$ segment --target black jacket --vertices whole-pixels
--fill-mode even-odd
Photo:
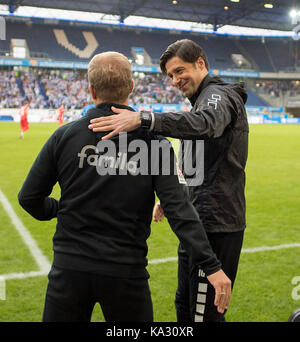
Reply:
[[[201,184],[189,187],[190,197],[200,217],[207,232],[231,232],[243,230],[246,226],[245,213],[245,169],[248,152],[248,135],[249,131],[246,111],[244,105],[247,99],[246,91],[241,84],[228,84],[221,79],[208,74],[201,83],[197,92],[189,99],[193,107],[191,112],[165,113],[155,114],[155,120],[154,131],[162,135],[181,139],[182,143],[195,145],[196,140],[204,140],[204,149],[203,168],[204,174]],[[194,149],[192,158],[196,159]],[[182,141],[191,139],[192,141]]]
[[[155,175],[134,173],[134,159],[137,155],[136,150],[129,151],[130,142],[143,141],[146,147],[142,152],[150,164],[162,159],[164,148],[174,157],[174,153],[166,139],[161,139],[149,132],[139,129],[127,135],[128,142],[125,151],[118,136],[109,141],[101,141],[102,133],[94,133],[87,128],[91,119],[112,114],[111,109],[112,104],[104,103],[88,111],[87,116],[59,128],[49,139],[40,152],[32,167],[18,196],[20,205],[38,220],[49,220],[57,216],[57,227],[53,240],[54,264],[64,268],[122,277],[147,277],[147,246],[146,241],[149,236],[156,191],[165,209],[165,213],[172,228],[192,258],[194,264],[202,268],[208,275],[220,269],[220,264],[211,250],[205,232],[196,212],[176,174],[163,176],[161,171]],[[61,190],[61,197],[59,201],[49,197],[53,187],[58,180]],[[154,140],[162,142],[160,153],[151,157],[151,144]],[[115,156],[107,157],[107,151],[103,147],[110,143],[116,147]],[[114,105],[123,108],[132,109],[126,106]],[[115,174],[102,172],[109,170]],[[120,173],[131,170],[125,175]]]

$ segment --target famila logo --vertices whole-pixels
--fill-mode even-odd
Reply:
[[[79,168],[83,168],[84,163],[85,159],[88,165],[93,166],[97,168],[97,172],[101,175],[107,175],[105,174],[116,175],[117,173],[117,168],[121,174],[123,170],[127,175],[127,171],[134,176],[137,172],[137,161],[132,160],[128,161],[128,156],[126,152],[119,152],[114,154],[108,152],[105,154],[100,154],[98,143],[97,147],[93,145],[87,145],[83,147],[80,153],[78,153],[79,161]],[[96,153],[88,155],[86,152],[90,149]]]

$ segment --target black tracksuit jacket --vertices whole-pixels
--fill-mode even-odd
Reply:
[[[191,257],[194,265],[202,268],[208,276],[222,268],[211,249],[203,227],[194,208],[188,199],[187,194],[177,175],[149,175],[119,175],[120,171],[137,153],[128,151],[126,160],[121,159],[113,167],[119,171],[116,175],[105,174],[100,176],[96,166],[101,157],[98,143],[104,134],[91,132],[87,127],[91,119],[112,114],[110,103],[104,103],[88,111],[87,116],[59,128],[48,140],[37,157],[18,195],[19,202],[24,209],[38,220],[48,220],[57,217],[57,225],[53,240],[54,265],[64,268],[121,277],[149,277],[146,270],[147,260],[147,239],[150,233],[150,227],[156,192],[161,202],[170,225]],[[167,149],[174,155],[169,142],[143,129],[139,129],[128,134],[128,144],[135,139],[142,139],[147,145],[146,157],[151,165],[151,140],[164,140],[164,146],[155,159],[161,161],[163,149]],[[61,197],[58,201],[50,196],[52,189],[56,182],[61,186]],[[118,135],[110,141],[116,148],[116,156],[120,150]],[[129,107],[113,104],[117,107],[132,109]],[[105,166],[110,165],[108,159]],[[103,149],[102,154],[107,150]]]
[[[208,74],[201,83],[196,93],[189,99],[193,107],[190,112],[165,113],[155,114],[154,133],[185,140],[191,139],[195,143],[196,139],[204,141],[204,177],[201,185],[189,187],[190,198],[198,213],[203,223],[205,230],[210,233],[225,232],[232,232],[244,230],[246,226],[245,211],[245,169],[248,153],[248,136],[249,130],[246,111],[244,105],[247,99],[247,93],[241,84],[228,84],[218,77]]]

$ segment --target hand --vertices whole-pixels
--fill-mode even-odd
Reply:
[[[164,212],[161,206],[159,201],[158,201],[155,206],[154,208],[153,217],[154,222],[162,221],[164,217]]]
[[[104,132],[111,131],[110,133],[102,137],[102,140],[106,140],[111,138],[116,135],[117,135],[121,132],[128,132],[134,130],[139,127],[140,127],[141,123],[140,118],[140,113],[114,107],[111,107],[114,113],[119,115],[114,115],[97,118],[91,120],[88,128],[96,132]]]
[[[210,282],[215,289],[215,298],[214,305],[218,307],[217,308],[218,312],[223,314],[226,308],[227,309],[228,308],[230,300],[231,294],[231,281],[222,270],[220,270],[208,276],[207,277],[208,281]]]

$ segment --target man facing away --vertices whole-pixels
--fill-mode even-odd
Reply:
[[[209,65],[207,57],[203,49],[196,43],[187,39],[183,39],[171,44],[162,55],[160,61],[161,70],[173,80],[173,84],[190,100],[192,107],[190,112],[147,113],[149,112],[134,113],[132,117],[128,111],[121,109],[112,109],[120,115],[91,120],[90,128],[97,132],[112,131],[103,138],[110,138],[121,131],[130,131],[141,126],[149,129],[158,134],[181,139],[183,146],[188,145],[187,151],[192,154],[193,161],[199,160],[195,147],[200,140],[204,142],[204,164],[199,166],[205,170],[202,184],[191,177],[189,185],[190,198],[202,221],[212,248],[221,262],[223,270],[231,280],[233,285],[236,276],[246,223],[245,216],[245,169],[248,152],[248,127],[247,116],[244,104],[247,98],[246,90],[239,84],[228,84],[218,77],[209,75]],[[198,283],[207,282],[205,271],[199,273],[198,278],[192,279],[191,284],[188,269],[188,256],[179,244],[178,287],[175,301],[178,321],[189,321],[200,317],[190,317],[190,311],[189,302],[194,307],[198,307],[203,316],[204,321],[224,321],[226,317],[215,309],[213,288],[208,284],[200,294]],[[156,220],[163,217],[164,205],[156,205],[154,216]],[[189,170],[183,168],[183,172],[188,182]],[[198,306],[198,298],[202,298],[202,302]]]
[[[155,175],[145,171],[147,165],[154,166],[161,165],[166,155],[170,155],[170,171],[175,169],[174,153],[169,142],[156,136],[147,130],[138,129],[127,135],[120,135],[108,141],[102,141],[103,133],[95,133],[86,128],[90,120],[97,117],[105,117],[112,114],[111,107],[127,109],[133,114],[133,109],[128,106],[128,97],[133,88],[130,63],[126,57],[116,52],[106,52],[93,57],[88,66],[90,90],[95,106],[85,117],[61,127],[49,138],[36,159],[26,179],[18,196],[21,206],[38,220],[50,220],[57,216],[57,225],[53,240],[54,258],[49,276],[43,316],[43,321],[89,321],[96,301],[100,303],[106,321],[120,322],[124,321],[149,322],[153,321],[152,301],[148,283],[147,260],[147,239],[150,233],[150,227],[156,192],[160,199],[167,217],[173,230],[190,256],[193,268],[205,270],[209,280],[215,289],[215,304],[220,312],[224,312],[229,303],[231,292],[231,282],[221,269],[221,265],[211,249],[202,225],[194,208],[188,199],[185,188],[175,171],[166,176],[160,166]],[[59,201],[49,197],[56,182],[60,184],[61,194]],[[155,157],[151,156],[151,149],[156,143],[160,143],[161,150]],[[142,147],[137,154],[134,146]],[[139,168],[144,171],[139,173]]]

